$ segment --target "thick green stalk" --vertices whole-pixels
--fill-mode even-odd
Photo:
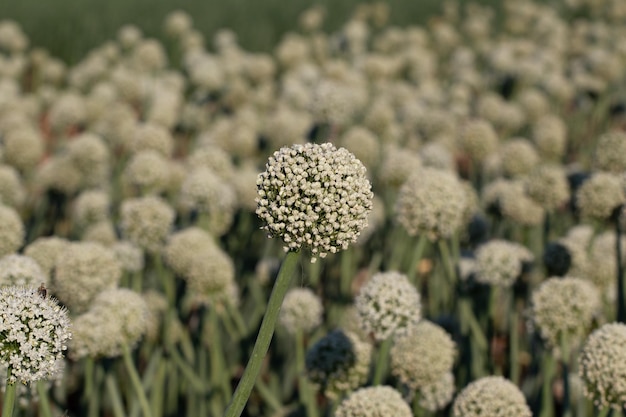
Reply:
[[[277,414],[283,407],[279,399],[278,398],[261,378],[258,378],[255,383],[255,387],[257,392],[263,400],[265,404],[271,408]]]
[[[514,301],[510,313],[510,322],[509,326],[510,342],[510,379],[514,384],[518,385],[520,381],[519,350],[518,316],[517,306]]]
[[[392,337],[390,337],[381,343],[375,368],[372,383],[373,386],[380,385],[383,381],[384,376],[386,372],[388,359],[392,343]]]
[[[416,284],[415,279],[416,281],[417,272],[419,267],[419,263],[427,246],[429,242],[426,234],[422,233],[419,237],[417,243],[414,248],[410,261],[407,273],[407,276],[410,282]]]
[[[128,346],[124,344],[123,349],[123,357],[124,363],[131,380],[132,385],[135,391],[135,393],[139,401],[144,417],[152,417],[152,413],[144,390],[138,373],[136,369],[132,359],[130,350]]]
[[[314,399],[312,389],[308,382],[305,369],[305,347],[304,336],[302,330],[298,329],[295,336],[296,342],[296,372],[298,376],[298,392],[301,403],[305,405],[308,417],[316,417],[319,415]]]
[[[2,417],[12,417],[15,404],[17,387],[18,382],[12,383],[9,382],[12,372],[11,366],[8,366],[7,375],[7,382],[3,402]]]
[[[49,400],[48,394],[48,390],[46,385],[46,381],[42,380],[38,380],[36,383],[36,387],[39,398],[39,412],[42,417],[52,417],[52,413]]]
[[[542,369],[543,373],[541,412],[539,417],[554,417],[554,404],[552,392],[552,383],[555,365],[553,356],[548,352],[544,352],[544,357]]]
[[[110,403],[112,407],[114,417],[122,417],[126,416],[121,398],[115,377],[111,371],[107,371],[105,379],[106,386],[109,397]]]
[[[274,285],[251,356],[242,377],[231,401],[225,412],[224,417],[239,417],[243,411],[248,400],[253,387],[260,371],[263,360],[268,350],[274,331],[279,312],[284,298],[299,261],[299,252],[288,252],[284,259]]]
[[[351,287],[352,281],[354,277],[354,249],[355,248],[351,247],[346,250],[342,251],[341,255],[341,270],[340,287],[340,291],[341,295],[346,296],[350,296],[351,292]]]

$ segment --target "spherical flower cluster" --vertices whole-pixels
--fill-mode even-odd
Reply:
[[[304,333],[308,333],[320,325],[322,321],[323,309],[322,303],[319,297],[311,290],[307,288],[293,288],[286,293],[279,315],[279,320],[289,333],[294,334],[300,331]]]
[[[189,172],[193,172],[197,169],[201,169],[206,168],[210,169],[220,177],[226,180],[229,180],[235,176],[235,168],[229,154],[219,147],[215,145],[206,145],[202,147],[194,150],[189,156],[187,160],[187,164],[189,168]]]
[[[552,211],[564,205],[570,199],[570,191],[566,173],[563,167],[559,165],[541,165],[530,172],[524,181],[525,188],[528,196],[538,203],[542,207],[546,210]]]
[[[626,357],[626,325],[619,323],[608,323],[593,332],[587,339],[581,351],[578,359],[579,367],[579,373],[585,385],[584,390],[585,396],[593,400],[594,404],[599,408],[610,407],[621,410],[626,404]]]
[[[79,194],[74,201],[72,215],[72,219],[78,226],[83,227],[108,219],[110,216],[111,201],[108,193],[102,190],[87,190]]]
[[[58,369],[56,365],[58,360],[62,359],[67,341],[71,338],[70,321],[66,310],[60,306],[53,297],[42,297],[35,288],[29,288],[18,286],[0,287],[0,363],[11,368],[10,384],[18,381],[28,383],[51,378]]]
[[[99,293],[88,311],[73,320],[73,339],[70,345],[69,354],[71,358],[76,359],[84,357],[115,357],[121,355],[125,346],[131,350],[140,340],[147,330],[149,311],[147,303],[141,295],[131,290],[124,288],[113,288]]]
[[[103,186],[107,184],[110,172],[110,152],[103,139],[97,135],[92,133],[84,133],[72,139],[68,146],[68,155],[72,164],[81,176],[81,184],[91,187]]]
[[[163,256],[166,263],[171,270],[177,275],[181,277],[188,275],[194,259],[198,254],[203,254],[211,250],[216,244],[212,236],[204,230],[197,227],[190,227],[176,232],[169,236],[163,250]]]
[[[541,155],[546,159],[555,161],[559,160],[564,154],[567,147],[567,127],[564,121],[560,118],[552,114],[546,114],[533,123],[532,128],[532,138]]]
[[[94,242],[102,244],[103,246],[110,247],[117,241],[117,234],[114,225],[110,219],[106,219],[90,225],[86,228],[82,234],[81,240],[87,242]]]
[[[486,284],[507,287],[511,286],[522,273],[523,263],[532,262],[533,256],[528,249],[516,243],[502,240],[492,240],[482,245],[477,249],[476,254],[475,276],[477,281]]]
[[[543,282],[533,293],[531,297],[531,312],[533,323],[551,348],[559,348],[563,339],[569,346],[576,345],[585,334],[591,325],[592,320],[599,311],[601,307],[600,295],[598,289],[590,282],[581,278],[567,277],[553,277]]]
[[[626,171],[626,132],[616,130],[602,134],[597,141],[595,153],[595,165],[598,169],[618,174]]]
[[[164,24],[164,28],[166,33],[170,36],[175,38],[179,38],[192,29],[193,23],[191,18],[189,14],[184,11],[180,10],[175,10],[167,15]]]
[[[358,389],[341,402],[337,408],[335,414],[336,417],[376,417],[381,416],[410,417],[413,415],[409,406],[404,400],[399,392],[388,386],[376,386]]]
[[[460,139],[462,147],[471,159],[475,161],[481,161],[483,160],[497,149],[499,139],[493,127],[488,121],[480,119],[468,121],[465,125],[462,130]]]
[[[445,330],[432,322],[422,320],[407,334],[395,338],[390,353],[390,359],[391,373],[404,384],[414,390],[437,383],[443,375],[451,371],[456,357],[456,344]]]
[[[232,179],[232,186],[237,198],[237,203],[238,207],[248,211],[254,212],[256,209],[256,199],[257,195],[256,184],[257,179],[260,172],[259,169],[251,164],[246,164],[239,167],[236,174]]]
[[[499,150],[501,157],[503,170],[506,175],[510,177],[519,177],[527,174],[536,166],[539,161],[539,156],[535,148],[531,142],[524,138],[513,138],[504,143]]]
[[[380,182],[393,188],[400,187],[407,179],[421,164],[421,159],[419,155],[406,149],[398,147],[394,145],[390,145],[384,148],[383,158],[379,172]]]
[[[372,334],[375,339],[381,341],[387,339],[395,334],[400,335],[409,332],[421,320],[421,308],[420,295],[414,286],[409,281],[405,275],[395,271],[376,273],[360,290],[355,299],[355,304],[361,324],[362,329],[366,332]]]
[[[606,172],[595,172],[592,176],[581,185],[576,194],[576,203],[582,216],[599,219],[608,219],[616,209],[626,202],[626,196],[621,179],[617,175]]]
[[[10,254],[0,258],[0,286],[18,286],[37,287],[48,282],[48,278],[35,259],[24,255]]]
[[[67,195],[72,195],[79,189],[82,183],[82,178],[80,172],[73,163],[70,157],[66,154],[55,155],[48,159],[38,167],[37,174],[37,179],[39,186],[45,190],[52,190]]]
[[[148,123],[137,125],[132,139],[128,145],[131,151],[134,153],[144,150],[153,150],[158,152],[165,157],[170,157],[174,149],[174,139],[167,129],[156,124]]]
[[[23,127],[9,131],[3,138],[3,145],[4,161],[19,171],[26,172],[32,169],[42,158],[44,151],[44,143],[39,131],[32,127],[28,126]]]
[[[466,203],[464,188],[458,178],[452,173],[432,168],[421,168],[414,172],[400,188],[396,203],[396,213],[398,222],[404,227],[408,234],[413,236],[424,234],[432,241],[449,237],[460,228],[463,220]]]
[[[125,238],[147,251],[152,253],[160,251],[162,246],[170,231],[175,217],[175,212],[168,204],[159,197],[151,196],[143,197],[124,200],[121,204],[120,213],[120,218],[122,233]]]
[[[290,148],[282,148],[271,156],[266,166],[266,171],[260,174],[257,183],[258,188],[257,215],[266,223],[264,227],[272,237],[281,237],[285,244],[285,251],[298,250],[304,247],[310,248],[313,258],[325,257],[328,252],[333,253],[345,249],[356,240],[360,232],[367,224],[367,215],[371,209],[373,193],[365,172],[365,167],[351,154],[343,148],[337,149],[330,143],[320,145],[308,143],[304,145],[294,145]]]
[[[0,256],[2,256],[15,252],[22,246],[25,233],[22,221],[18,213],[13,208],[0,204],[0,236],[3,236],[0,240]]]
[[[497,180],[493,183],[498,184],[495,195],[497,196],[497,206],[502,216],[522,225],[533,226],[541,224],[544,220],[545,212],[543,208],[527,195],[524,184],[521,180],[503,181]],[[485,187],[484,194],[487,195],[495,189]]]
[[[142,249],[129,241],[120,241],[113,244],[111,248],[124,271],[134,273],[142,271],[145,263],[144,258],[144,253]]]
[[[208,223],[205,225],[210,232],[220,236],[227,232],[233,221],[236,202],[236,195],[233,188],[209,168],[198,168],[189,174],[182,184],[179,202],[185,211],[194,210],[207,219]]]
[[[121,277],[121,267],[114,254],[111,250],[97,243],[89,242],[73,242],[68,245],[63,253],[59,256],[56,264],[53,284],[55,295],[74,313],[80,313],[87,310],[96,295],[105,290],[116,287]]]
[[[0,202],[5,205],[12,207],[20,207],[26,198],[26,192],[19,174],[16,169],[9,165],[0,165]]]
[[[48,237],[40,237],[36,239],[24,249],[24,255],[33,258],[39,265],[44,273],[49,276],[55,266],[60,255],[63,253],[70,243],[67,239],[54,236]]]
[[[233,261],[228,254],[216,245],[207,248],[202,252],[194,254],[189,267],[187,274],[181,277],[187,281],[187,290],[193,302],[202,304],[209,305],[230,300],[230,291],[233,290],[235,282],[235,266]]]
[[[438,380],[430,384],[421,387],[419,391],[419,406],[432,412],[442,409],[450,403],[456,390],[454,376],[452,372],[447,372],[441,376]]]
[[[435,168],[447,171],[452,171],[455,167],[455,163],[453,154],[450,151],[443,143],[437,142],[429,142],[419,149],[419,153],[423,166],[428,167]]]
[[[341,145],[351,152],[369,169],[376,167],[379,164],[381,155],[380,148],[380,144],[379,140],[372,132],[365,128],[360,126],[355,126],[351,128],[341,137]]]
[[[155,150],[148,149],[139,151],[132,156],[126,165],[122,179],[125,185],[132,190],[134,195],[158,194],[165,190],[169,186],[170,175],[168,161],[163,155]]]
[[[496,376],[489,376],[476,380],[465,387],[459,394],[455,400],[453,406],[453,417],[531,417],[532,413],[526,402],[524,395],[516,385],[502,377]]]
[[[372,346],[368,343],[361,340],[354,334],[340,330],[334,330],[318,341],[307,351],[305,362],[308,376],[315,384],[319,384],[326,397],[334,399],[357,388],[366,382],[369,372],[372,350]]]

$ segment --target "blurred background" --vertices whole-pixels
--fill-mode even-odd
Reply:
[[[278,0],[253,1],[249,0],[209,1],[194,0],[190,1],[164,0],[155,2],[151,0],[59,0],[47,2],[36,0],[0,1],[0,17],[13,19],[19,22],[33,45],[45,48],[53,55],[71,64],[78,62],[90,49],[108,40],[114,39],[117,32],[122,25],[131,23],[139,27],[146,36],[163,40],[162,24],[167,13],[178,8],[187,12],[194,18],[194,26],[205,34],[205,39],[210,40],[216,31],[223,28],[230,28],[239,36],[239,44],[245,49],[251,51],[270,51],[284,33],[296,29],[300,13],[315,4],[323,5],[327,11],[324,29],[328,32],[340,27],[359,3],[368,3],[360,0],[321,1],[297,0],[284,1]],[[403,26],[410,24],[422,24],[441,9],[441,2],[437,0],[388,0],[391,9],[390,23]],[[498,8],[498,0],[480,0],[476,2]]]

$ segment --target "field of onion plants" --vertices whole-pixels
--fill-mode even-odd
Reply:
[[[17,21],[0,20],[0,358],[3,416],[170,417],[179,416],[436,417],[566,417],[621,416],[626,403],[626,210],[626,3],[622,0],[567,0],[557,4],[507,0],[499,13],[474,3],[446,2],[426,26],[394,27],[385,3],[362,4],[336,33],[321,30],[327,10],[315,6],[302,13],[298,31],[287,33],[271,52],[248,52],[238,44],[237,34],[227,29],[206,40],[194,27],[193,17],[179,10],[164,20],[165,43],[148,37],[130,24],[71,67],[31,43]]]

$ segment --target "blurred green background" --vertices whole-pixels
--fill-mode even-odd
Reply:
[[[142,29],[147,36],[162,39],[162,23],[168,12],[177,9],[186,10],[194,19],[195,27],[206,35],[208,49],[212,49],[210,42],[215,31],[221,28],[231,28],[238,34],[240,43],[246,49],[252,51],[269,51],[276,45],[284,32],[297,29],[297,18],[302,11],[315,4],[325,5],[327,11],[326,30],[331,31],[339,27],[346,19],[357,4],[366,2],[357,0],[287,0],[230,0],[226,1],[208,0],[177,1],[173,0],[21,0],[10,1],[0,1],[0,20],[10,18],[19,22],[30,39],[32,45],[46,48],[54,55],[70,63],[76,63],[92,48],[115,37],[117,30],[124,24],[133,23]],[[396,25],[423,24],[435,13],[441,9],[442,0],[389,0],[391,22]],[[499,0],[477,0],[483,4],[499,4]]]

